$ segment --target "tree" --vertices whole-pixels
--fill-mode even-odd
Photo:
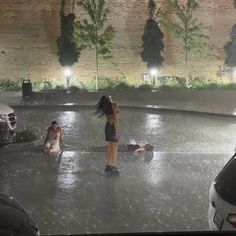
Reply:
[[[225,65],[231,67],[235,67],[236,65],[236,24],[234,24],[231,31],[230,36],[231,40],[228,42],[227,43],[224,47],[225,53],[226,51]],[[234,0],[234,6],[236,9],[236,0]]]
[[[154,17],[155,14],[157,9],[156,4],[154,0],[149,0],[148,5],[148,9],[150,16],[150,17]]]
[[[231,38],[231,42],[230,40],[224,47],[224,49],[226,53],[225,65],[231,67],[235,67],[236,65],[236,24],[234,24],[232,28],[232,30],[230,34]]]
[[[61,36],[57,38],[57,45],[58,51],[57,55],[59,56],[59,60],[60,64],[64,67],[67,66],[71,66],[78,61],[78,60],[80,53],[77,49],[76,45],[73,41],[74,23],[75,17],[74,13],[70,13],[67,15],[65,15],[64,10],[65,4],[65,0],[61,0],[61,9],[60,13],[61,21]]]
[[[115,31],[111,25],[105,27],[105,23],[107,22],[107,16],[109,12],[109,9],[105,7],[105,0],[80,0],[77,2],[79,7],[80,5],[84,11],[88,14],[89,19],[84,19],[81,21],[76,21],[75,26],[74,39],[77,45],[80,50],[87,49],[91,50],[95,52],[96,68],[96,91],[98,88],[99,60],[99,56],[105,60],[113,58],[111,53],[112,45],[112,40],[114,36]]]
[[[146,22],[144,29],[144,33],[142,37],[143,44],[142,45],[143,50],[141,53],[141,57],[143,61],[147,63],[147,68],[157,68],[161,66],[164,60],[164,58],[160,55],[164,48],[164,44],[163,41],[164,35],[160,29],[156,20],[155,19],[155,14],[157,10],[155,2],[153,0],[149,0],[148,5],[148,9],[150,17],[149,18]]]
[[[194,18],[194,13],[199,9],[199,4],[194,0],[187,0],[186,4],[179,4],[178,0],[170,0],[168,4],[169,8],[175,15],[175,19],[171,18],[170,14],[163,12],[161,14],[161,22],[176,38],[180,40],[183,46],[184,54],[184,62],[186,78],[186,86],[189,87],[189,62],[191,57],[195,57],[202,58],[212,56],[216,56],[212,53],[213,46],[208,43],[209,37],[203,33],[202,34],[203,24],[197,23],[197,19]]]

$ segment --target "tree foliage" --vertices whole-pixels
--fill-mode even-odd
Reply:
[[[156,68],[161,66],[164,61],[164,59],[161,54],[163,52],[164,46],[163,40],[164,36],[164,35],[159,26],[156,20],[154,17],[157,10],[156,4],[153,0],[149,0],[148,5],[148,9],[150,17],[149,18],[146,22],[145,25],[144,29],[144,33],[142,36],[142,40],[143,42],[142,47],[143,49],[141,53],[141,57],[143,61],[147,63],[147,68],[151,68],[154,67]]]
[[[230,34],[231,39],[224,47],[224,49],[226,53],[225,65],[229,66],[230,67],[235,67],[236,65],[236,24],[234,24],[232,28],[232,30]]]
[[[150,16],[150,17],[154,17],[156,10],[157,9],[156,4],[154,0],[149,0],[148,5],[148,9]]]
[[[225,53],[226,51],[225,65],[231,67],[235,67],[236,65],[236,24],[234,24],[232,28],[232,30],[230,34],[230,41],[226,43],[226,45],[224,47]],[[234,6],[236,9],[236,0],[234,0]]]
[[[80,50],[87,49],[95,51],[96,63],[96,80],[98,80],[98,63],[99,57],[105,60],[113,58],[111,52],[112,46],[112,40],[114,37],[115,31],[111,25],[105,26],[109,12],[109,9],[105,7],[106,3],[105,0],[80,0],[76,3],[88,14],[88,19],[84,19],[75,23],[74,41],[75,41],[77,45]],[[97,88],[98,83],[96,81],[96,90]]]
[[[209,42],[209,37],[202,32],[204,28],[203,24],[198,23],[197,19],[194,17],[194,13],[199,9],[199,4],[194,0],[187,0],[186,4],[181,4],[176,0],[170,0],[168,4],[170,10],[175,16],[174,20],[169,13],[163,12],[161,14],[161,22],[176,38],[180,40],[183,46],[184,52],[184,63],[186,71],[187,87],[188,85],[188,71],[189,61],[191,57],[206,58],[210,56],[215,56],[213,52],[213,46]]]
[[[161,31],[157,23],[154,19],[150,18],[146,22],[144,30],[144,33],[142,37],[143,44],[142,45],[143,51],[141,52],[141,56],[142,60],[146,62],[148,68],[156,67],[160,67],[163,63],[164,59],[161,54],[164,48],[164,44],[162,40],[163,40],[164,35]]]
[[[77,49],[76,45],[73,41],[74,23],[75,17],[74,13],[70,13],[66,16],[64,12],[65,0],[61,0],[61,9],[60,13],[61,21],[61,36],[57,38],[57,47],[58,51],[57,55],[59,56],[59,61],[62,66],[71,66],[78,61],[78,60],[80,53]]]

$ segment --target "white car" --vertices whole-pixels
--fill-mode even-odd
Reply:
[[[208,212],[208,218],[209,226],[211,230],[236,230],[236,172],[236,151],[233,156],[227,163],[220,172],[211,185],[209,195],[209,200],[210,200]]]
[[[16,117],[14,113],[14,110],[6,104],[0,103],[0,145],[4,145],[9,143],[12,142],[15,134],[16,124]]]

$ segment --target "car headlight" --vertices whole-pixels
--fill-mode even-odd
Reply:
[[[0,114],[0,122],[6,122],[6,115],[4,115]]]

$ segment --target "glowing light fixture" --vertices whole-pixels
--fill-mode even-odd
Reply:
[[[71,69],[67,67],[64,69],[64,74],[66,77],[67,88],[69,88],[70,84],[70,77],[72,73]]]
[[[157,80],[156,82],[157,78],[158,74],[159,74],[157,68],[151,68],[149,71],[150,77],[151,75],[152,85],[154,89],[156,86]]]
[[[64,71],[65,76],[71,76],[72,72],[70,68],[65,68]]]
[[[158,74],[158,70],[156,68],[152,68],[151,70],[150,68],[150,73],[152,76],[156,76]]]

